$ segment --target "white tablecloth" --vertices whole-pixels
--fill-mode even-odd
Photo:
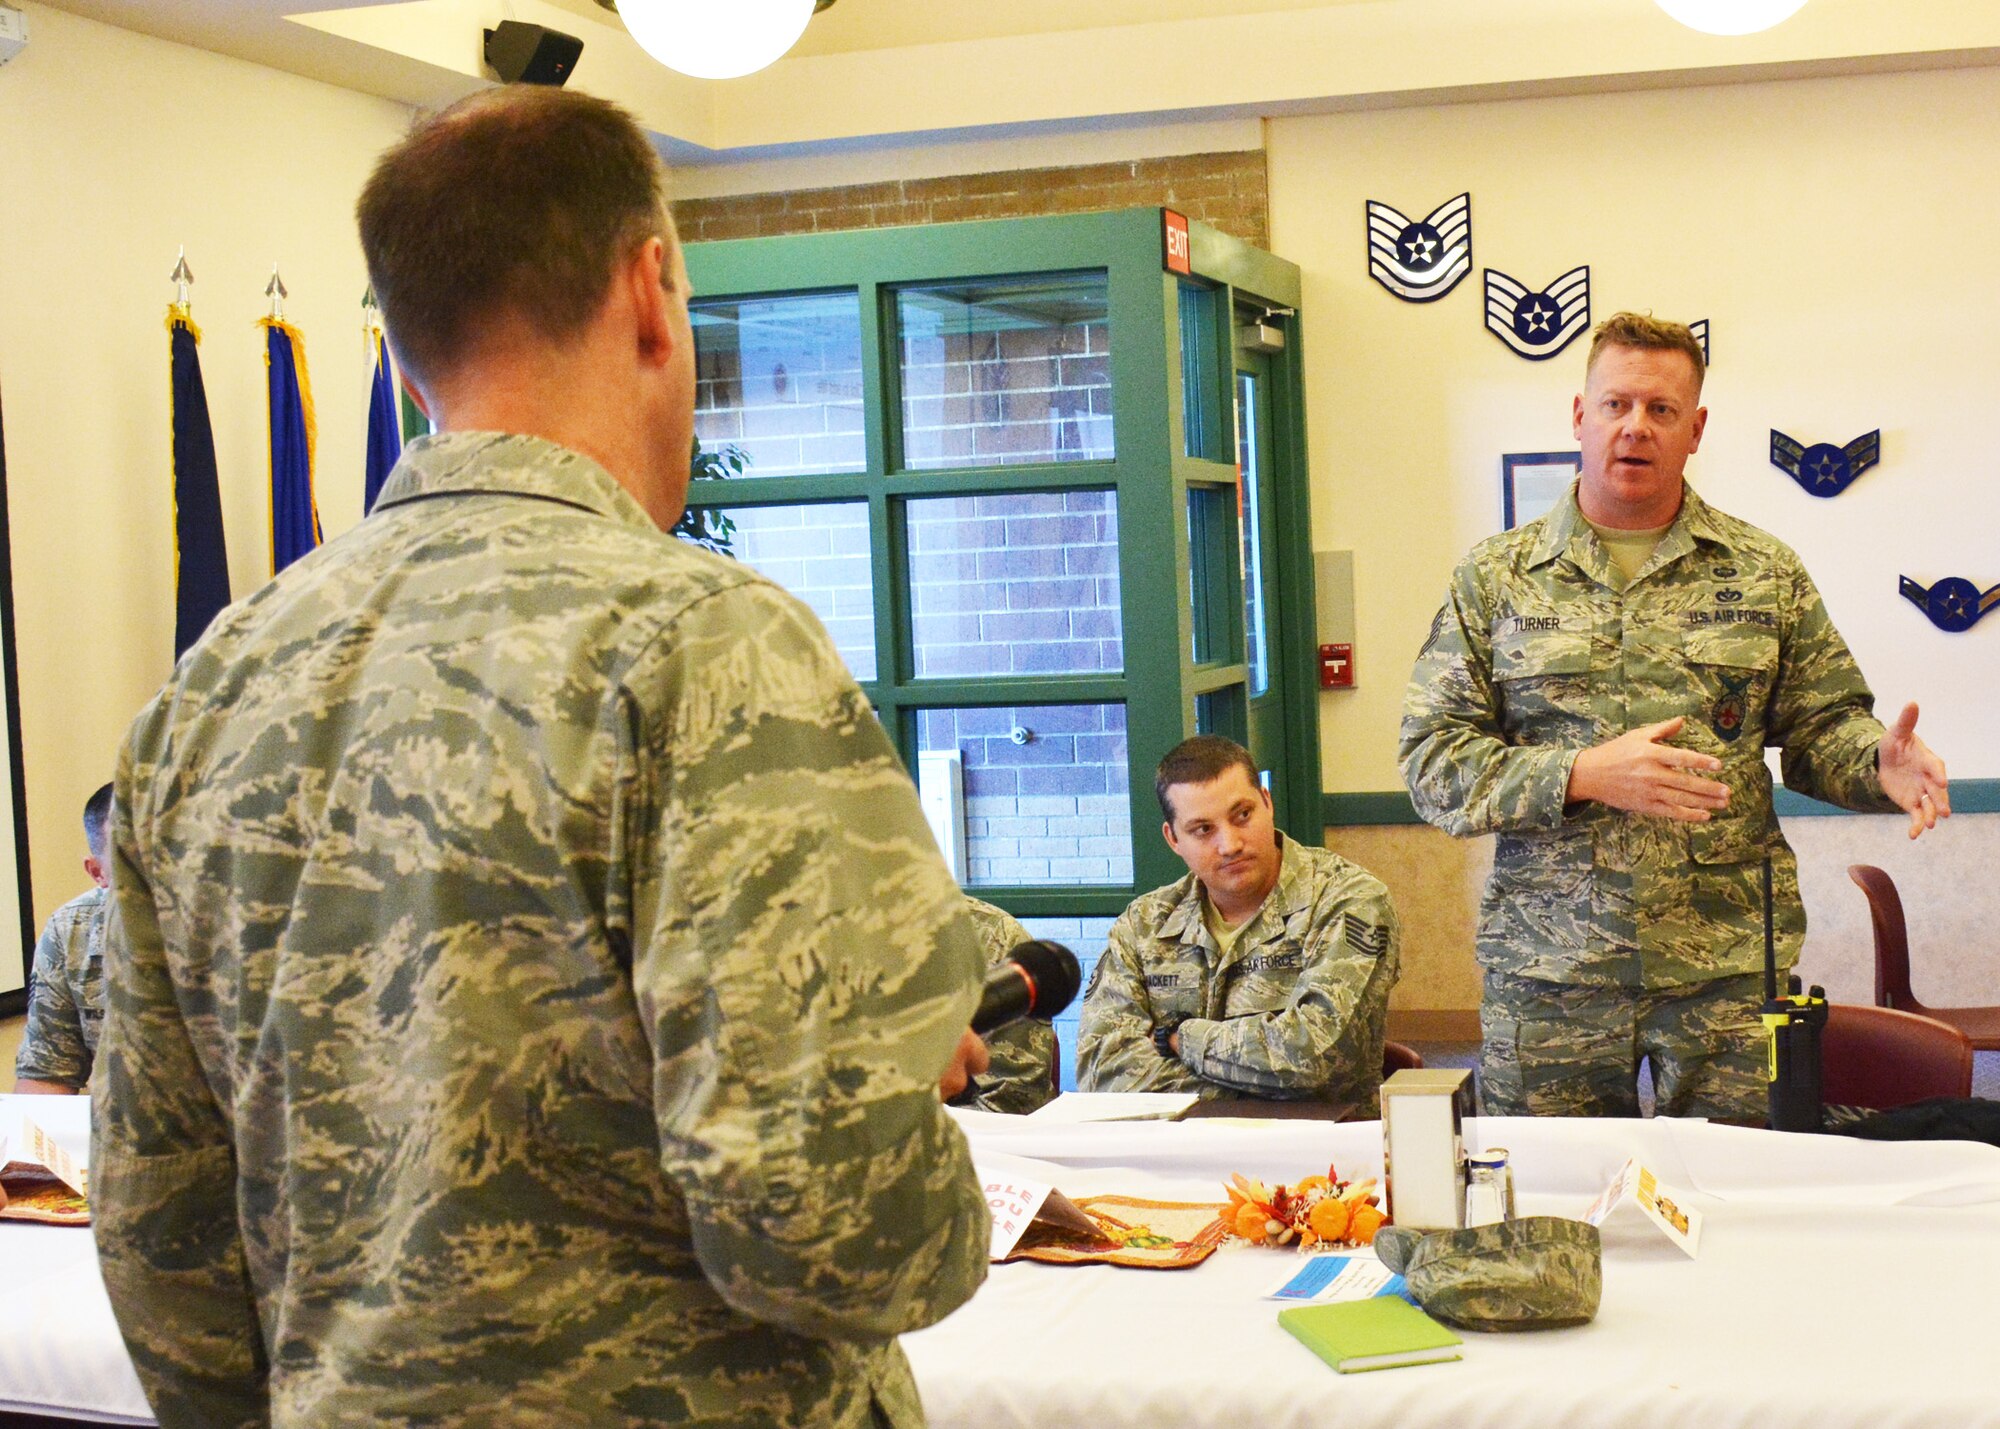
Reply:
[[[154,1421],[116,1326],[100,1274],[91,1233],[87,1228],[0,1221],[0,1371],[0,1410],[59,1413],[73,1419],[122,1424],[150,1424]],[[18,1121],[24,1110],[82,1163],[88,1158],[88,1097],[0,1096],[0,1120],[18,1144]]]
[[[904,1338],[934,1427],[1226,1425],[1238,1429],[1320,1426],[1688,1426],[1692,1429],[2000,1425],[2000,1149],[1962,1143],[1891,1145],[1662,1121],[1589,1122],[1489,1119],[1470,1123],[1469,1142],[1511,1150],[1522,1212],[1577,1215],[1630,1154],[1639,1156],[1707,1216],[1699,1259],[1691,1260],[1631,1211],[1605,1225],[1603,1303],[1595,1323],[1574,1329],[1510,1335],[1467,1335],[1463,1362],[1362,1375],[1338,1376],[1276,1326],[1277,1304],[1263,1299],[1290,1253],[1229,1246],[1192,1271],[1159,1272],[1022,1263],[997,1267],[974,1301],[937,1327]],[[1169,1200],[1214,1198],[1231,1170],[1268,1180],[1293,1180],[1335,1163],[1344,1177],[1380,1173],[1377,1123],[1145,1123],[1041,1130],[1024,1121],[973,1114],[962,1119],[977,1148],[1058,1164],[1068,1193],[1130,1192]]]
[[[1468,1335],[1463,1362],[1364,1375],[1338,1376],[1276,1326],[1277,1304],[1260,1298],[1285,1268],[1288,1253],[1229,1246],[1192,1271],[1160,1272],[1021,1264],[999,1266],[972,1302],[939,1326],[904,1338],[934,1427],[1224,1425],[1234,1429],[1611,1425],[1886,1429],[2000,1424],[2000,1150],[1960,1143],[1892,1145],[1669,1122],[1473,1121],[1469,1142],[1511,1149],[1522,1212],[1577,1215],[1629,1155],[1639,1156],[1707,1216],[1699,1259],[1691,1261],[1639,1218],[1615,1219],[1604,1228],[1604,1305],[1591,1326],[1523,1335]],[[1125,1191],[1165,1199],[1213,1199],[1230,1171],[1287,1181],[1336,1165],[1345,1177],[1380,1173],[1380,1135],[1376,1123],[1204,1122],[1041,1127],[1024,1119],[960,1114],[977,1148],[1056,1164],[1063,1190],[1079,1194]],[[87,1230],[0,1223],[0,1409],[50,1411],[111,1424],[152,1422],[111,1316]],[[77,1155],[86,1152],[87,1101],[0,1097],[0,1118],[19,1114],[22,1102]]]

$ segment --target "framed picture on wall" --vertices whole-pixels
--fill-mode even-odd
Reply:
[[[1560,501],[1581,469],[1581,454],[1577,451],[1529,454],[1507,454],[1503,456],[1503,529],[1511,529],[1541,517]]]
[[[18,934],[20,960],[0,955],[0,1017],[13,1017],[25,1011],[29,970],[36,934],[29,883],[28,840],[16,666],[10,548],[7,522],[4,412],[0,410],[0,948]]]

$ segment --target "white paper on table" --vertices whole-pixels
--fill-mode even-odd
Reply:
[[[1029,1114],[1029,1119],[1045,1124],[1078,1124],[1109,1121],[1152,1119],[1170,1120],[1182,1114],[1199,1100],[1198,1094],[1151,1092],[1101,1093],[1066,1092]]]
[[[1583,1220],[1594,1226],[1600,1226],[1622,1205],[1629,1201],[1637,1205],[1642,1213],[1676,1245],[1692,1258],[1697,1257],[1703,1217],[1699,1210],[1681,1203],[1685,1193],[1674,1193],[1649,1169],[1634,1159],[1628,1159],[1613,1180],[1584,1213]]]
[[[974,1156],[974,1166],[992,1217],[989,1259],[998,1262],[1012,1252],[1029,1226],[1039,1218],[1084,1234],[1095,1234],[1097,1224],[1056,1188],[1051,1177],[1057,1168],[1031,1159],[991,1153]]]
[[[1303,1256],[1263,1298],[1295,1303],[1321,1303],[1366,1299],[1386,1295],[1402,1295],[1407,1285],[1403,1276],[1392,1271],[1372,1254],[1362,1255],[1322,1253]]]

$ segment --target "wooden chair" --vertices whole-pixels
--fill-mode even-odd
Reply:
[[[1973,1049],[1969,1038],[1959,1029],[1932,1018],[1882,1007],[1831,1004],[1822,1042],[1823,1091],[1825,1103],[1885,1110],[1936,1097],[1968,1097],[1972,1091]]]
[[[1900,896],[1890,876],[1878,867],[1857,864],[1848,867],[1849,878],[1862,890],[1870,906],[1875,948],[1875,1005],[1920,1015],[1956,1027],[1969,1038],[1975,1051],[2000,1051],[2000,1006],[1940,1008],[1921,1003],[1912,991],[1906,925]]]
[[[1396,1071],[1410,1069],[1422,1069],[1425,1065],[1421,1054],[1405,1044],[1390,1040],[1384,1043],[1383,1068],[1382,1074],[1384,1081]]]

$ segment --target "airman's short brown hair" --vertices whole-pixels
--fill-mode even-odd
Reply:
[[[1586,382],[1601,353],[1607,347],[1679,351],[1689,357],[1693,367],[1697,395],[1705,379],[1706,359],[1700,341],[1686,324],[1656,319],[1647,314],[1620,311],[1596,326],[1586,366]]]

